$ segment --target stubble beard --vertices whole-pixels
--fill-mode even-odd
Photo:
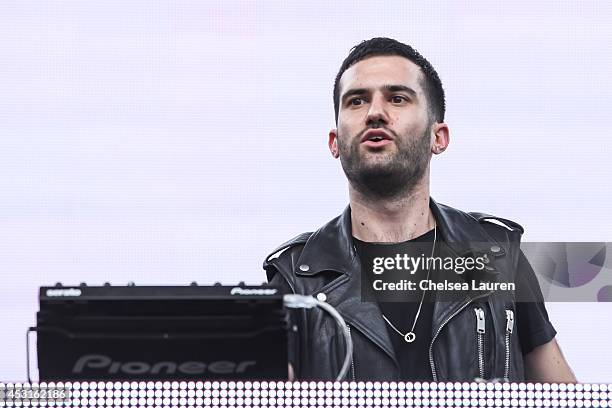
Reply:
[[[429,127],[420,137],[412,138],[408,136],[400,137],[394,132],[389,129],[384,129],[393,134],[397,150],[393,152],[360,152],[361,146],[361,136],[368,128],[355,137],[351,145],[344,144],[342,135],[338,134],[338,145],[342,167],[352,187],[369,200],[392,200],[410,195],[421,180],[427,169],[430,154]],[[366,156],[385,155],[386,157],[367,159]]]

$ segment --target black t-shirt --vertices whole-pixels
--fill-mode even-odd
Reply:
[[[414,330],[416,337],[410,344],[387,322],[386,326],[400,367],[400,380],[425,381],[433,381],[429,359],[429,348],[432,338],[431,330],[434,304],[429,297],[433,293],[427,290]],[[537,299],[541,301],[516,303],[516,320],[523,354],[527,354],[536,347],[546,343],[554,338],[556,332],[549,320],[536,277],[522,252],[519,261],[519,270],[529,273],[519,273],[516,283],[516,290],[528,292],[531,299]],[[355,247],[362,263],[362,268],[371,280],[374,257],[392,257],[398,254],[406,254],[411,257],[417,257],[421,255],[430,256],[434,237],[434,229],[412,240],[400,243],[374,243],[364,242],[354,238]],[[417,288],[411,292],[411,298],[404,302],[388,302],[377,300],[384,316],[402,334],[411,331],[423,293]],[[416,281],[426,278],[428,271],[426,269],[417,271],[412,275],[403,276]],[[436,235],[436,242],[441,243],[440,233]],[[434,255],[438,255],[439,246],[437,243]]]

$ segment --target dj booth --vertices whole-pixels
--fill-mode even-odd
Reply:
[[[39,382],[0,384],[0,406],[163,407],[423,407],[612,407],[612,384],[561,384],[486,382],[311,382],[288,381],[288,307],[322,307],[335,317],[341,329],[346,327],[341,318],[330,306],[310,297],[286,296],[273,286],[196,286],[169,287],[65,286],[59,285],[39,289],[40,310],[37,316],[37,326],[29,329],[28,334],[36,333]],[[349,334],[346,338],[347,356],[351,356],[352,344]],[[30,376],[30,359],[28,355],[28,380]]]
[[[266,286],[194,286],[85,286],[68,287],[60,285],[39,288],[40,310],[37,315],[37,326],[28,332],[36,332],[39,376],[41,381],[124,380],[144,379],[151,380],[234,380],[249,379],[274,380],[287,379],[287,315],[283,302],[283,295],[277,288]]]

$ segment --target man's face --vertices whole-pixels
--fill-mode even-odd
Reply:
[[[423,75],[418,66],[407,59],[399,56],[377,56],[365,59],[353,65],[343,73],[340,82],[340,92],[338,128],[330,133],[330,148],[336,157],[340,157],[343,168],[352,186],[365,195],[375,198],[391,198],[410,191],[421,179],[428,167],[431,154],[432,135],[427,106],[427,99],[421,84]]]

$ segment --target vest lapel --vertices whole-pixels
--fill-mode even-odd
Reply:
[[[347,207],[341,215],[324,226],[313,234],[306,244],[297,263],[296,274],[304,276],[312,276],[325,271],[334,271],[341,274],[317,290],[313,295],[324,293],[328,303],[336,308],[348,324],[355,328],[385,352],[399,368],[394,350],[378,304],[374,302],[361,302],[361,263],[353,243],[350,213],[350,207]]]

